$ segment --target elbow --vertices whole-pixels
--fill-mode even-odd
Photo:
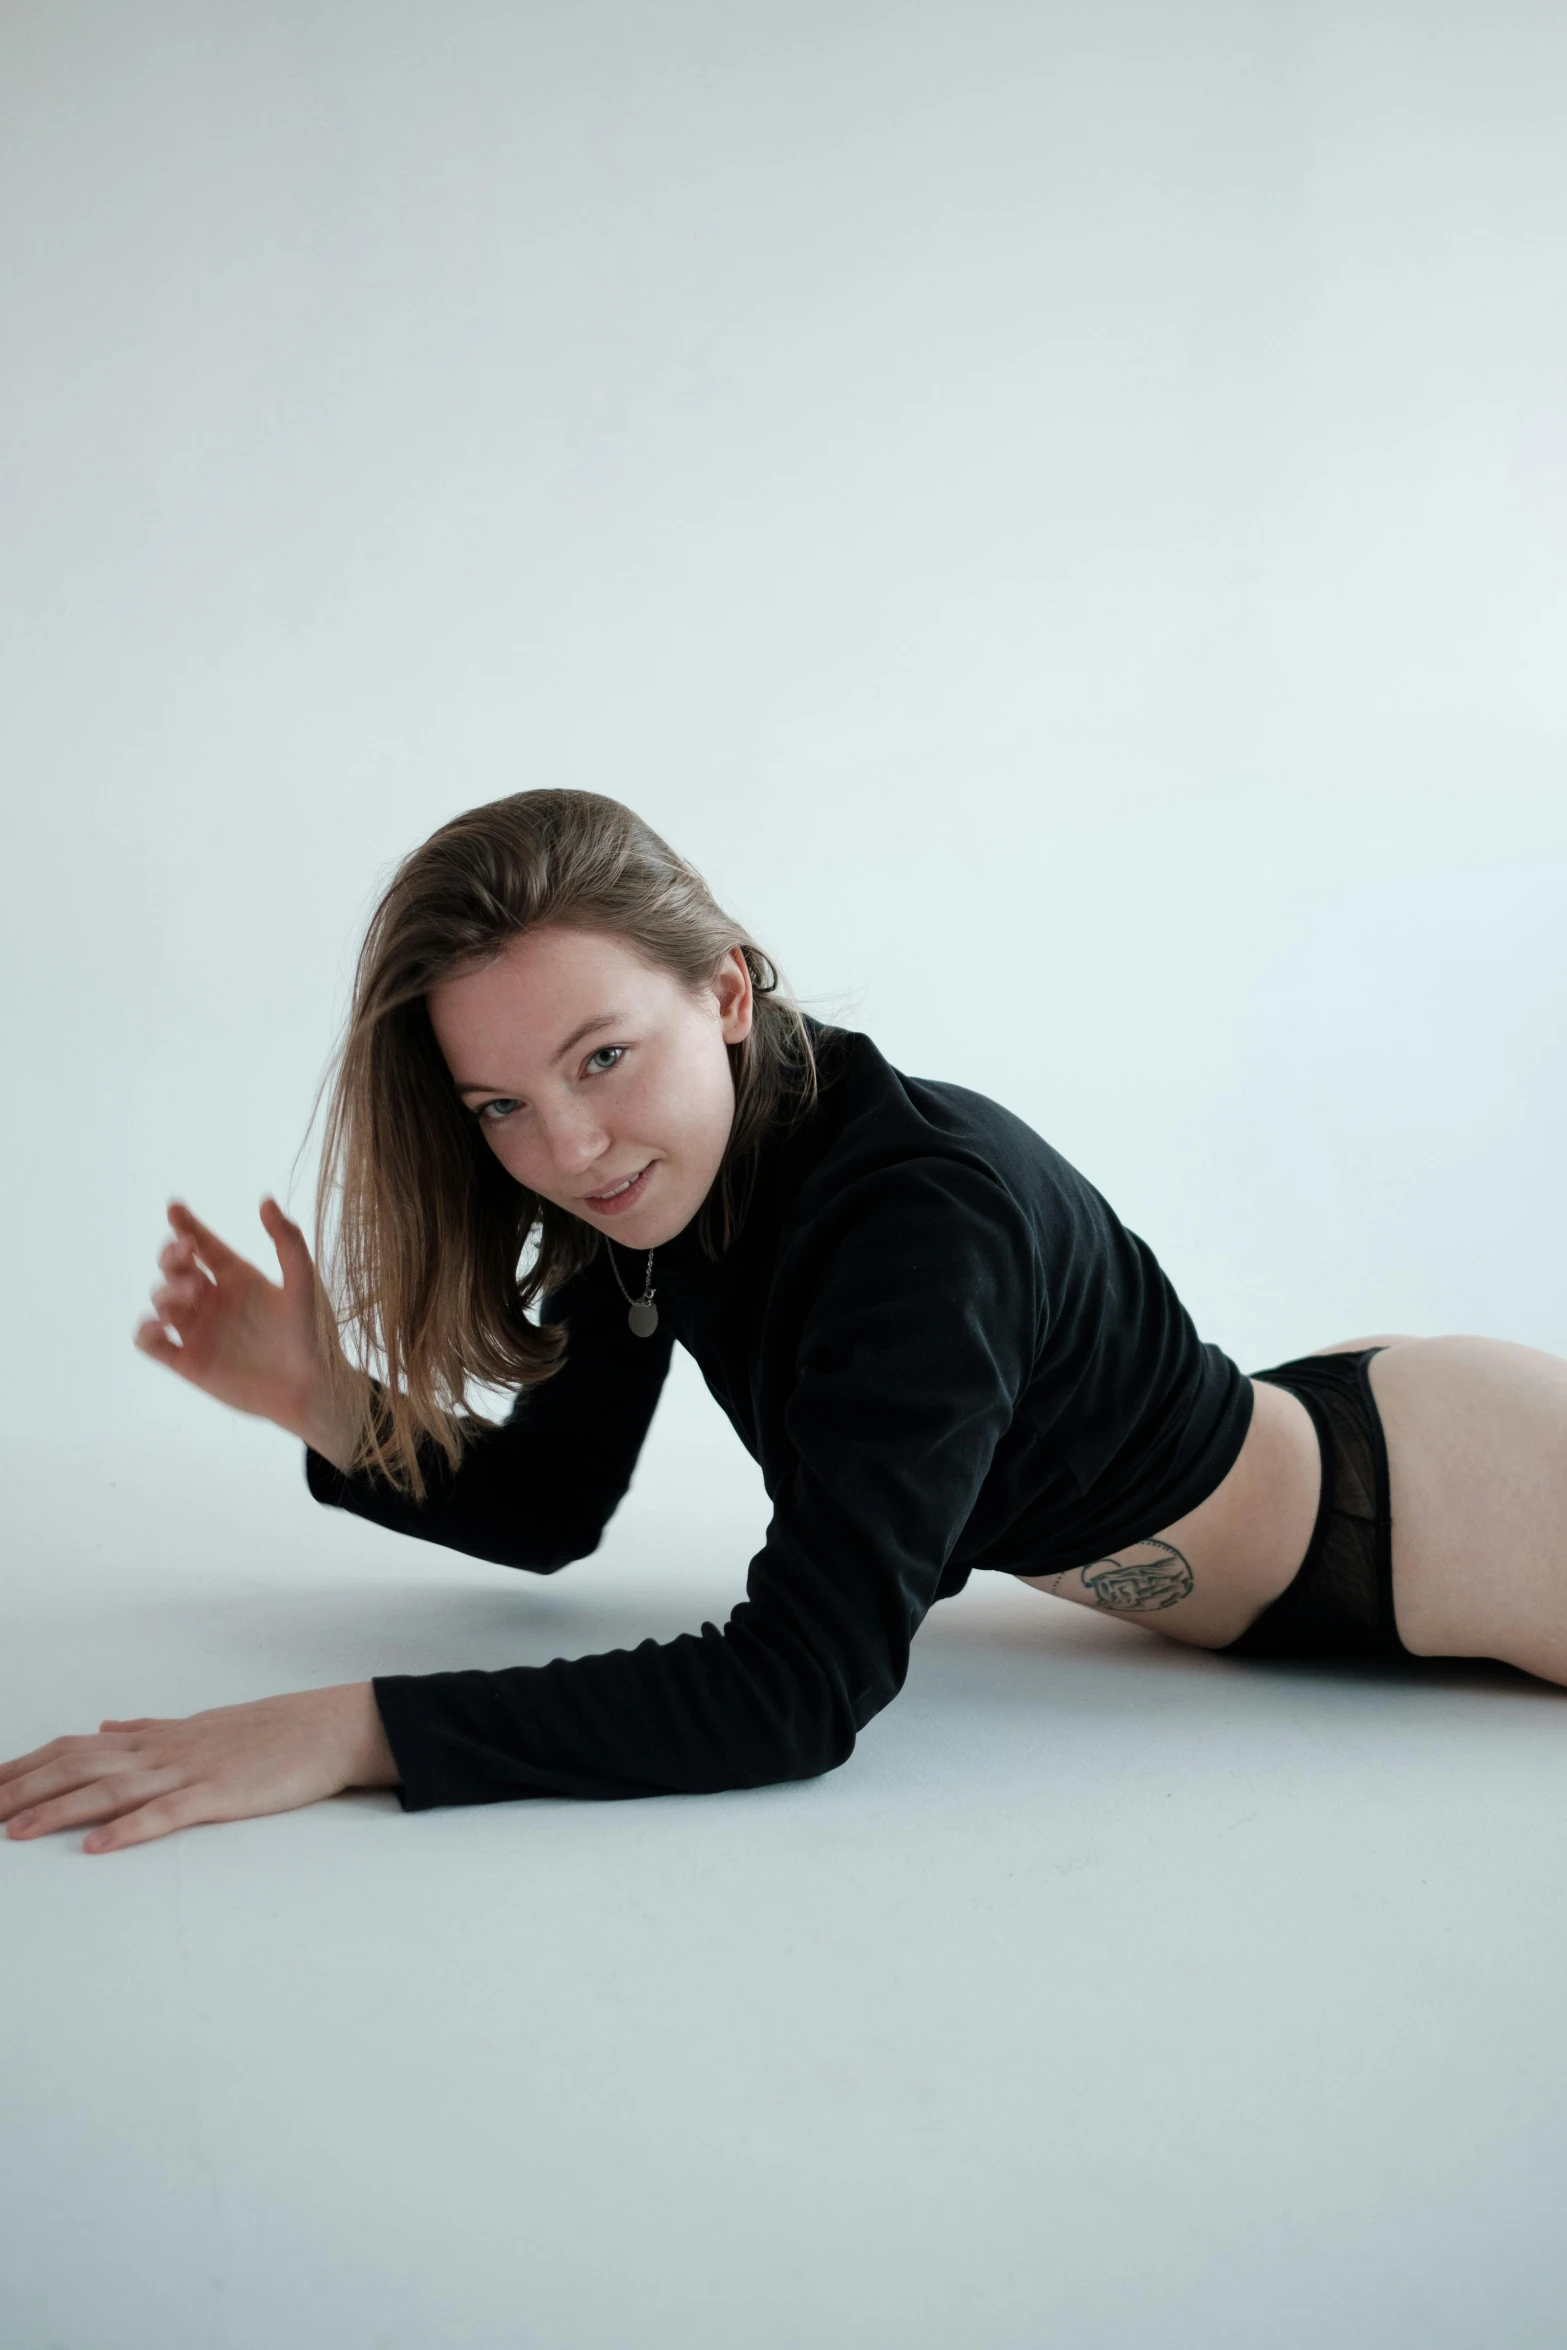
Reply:
[[[591,1514],[555,1514],[547,1525],[530,1527],[526,1553],[509,1562],[539,1573],[553,1573],[598,1551],[611,1518],[622,1500],[627,1489],[623,1486],[609,1494],[595,1492]]]
[[[604,1521],[588,1522],[581,1521],[534,1532],[526,1547],[518,1547],[504,1562],[522,1570],[540,1574],[553,1574],[596,1551],[602,1542],[605,1526]]]
[[[842,1766],[852,1755],[856,1742],[856,1732],[851,1722],[841,1720],[823,1726],[811,1736],[795,1743],[786,1758],[780,1758],[782,1766],[769,1771],[758,1783],[775,1783],[810,1780],[825,1776]]]
[[[835,1725],[831,1734],[818,1742],[814,1753],[796,1774],[802,1778],[814,1778],[827,1775],[848,1761],[857,1743],[856,1732],[851,1724]]]
[[[862,1726],[897,1692],[879,1676],[874,1691],[861,1686],[829,1655],[823,1655],[801,1641],[780,1640],[775,1633],[772,1639],[757,1643],[750,1654],[748,1721],[743,1747],[750,1749],[738,1774],[727,1776],[727,1784],[756,1786],[817,1778],[836,1770],[852,1756]],[[732,1619],[727,1638],[734,1640],[738,1628]],[[707,1637],[718,1638],[711,1627],[703,1627]],[[731,1765],[741,1757],[731,1754]]]
[[[817,1702],[803,1709],[784,1738],[783,1767],[767,1775],[777,1780],[807,1780],[827,1775],[847,1762],[855,1750],[860,1725],[841,1692],[824,1685],[816,1692]]]

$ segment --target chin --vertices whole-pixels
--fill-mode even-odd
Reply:
[[[657,1216],[648,1215],[638,1219],[629,1219],[625,1237],[628,1245],[645,1249],[656,1248],[674,1239],[690,1220],[690,1215],[666,1210]],[[619,1237],[619,1233],[611,1232],[611,1237]]]
[[[596,1230],[628,1249],[644,1251],[664,1245],[684,1229],[696,1211],[696,1206],[651,1201],[622,1216],[591,1215],[586,1218]]]

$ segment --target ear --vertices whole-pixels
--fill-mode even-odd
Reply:
[[[723,1039],[727,1046],[744,1041],[753,1027],[754,999],[750,972],[742,950],[732,948],[712,983],[718,1007]]]

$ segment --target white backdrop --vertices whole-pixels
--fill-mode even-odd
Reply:
[[[1367,1329],[1478,1329],[1567,1352],[1563,939],[1567,857],[1567,15],[1536,0],[942,0],[324,1],[9,0],[0,19],[0,457],[3,509],[8,1310],[3,1428],[12,1485],[43,1512],[12,1561],[24,1597],[90,1555],[136,1597],[136,1559],[195,1538],[178,1499],[206,1492],[197,1576],[233,1509],[311,1540],[294,1446],[218,1413],[132,1350],[170,1191],[271,1266],[254,1207],[268,1187],[308,1218],[311,1160],[286,1189],[366,911],[395,859],[454,811],[518,787],[568,783],[626,798],[700,865],[814,1009],[868,1029],[897,1065],[999,1095],[1074,1159],[1159,1253],[1204,1330],[1251,1366]],[[761,1500],[694,1382],[677,1380],[648,1475],[687,1446],[731,1514],[722,1574],[737,1588]],[[163,1652],[143,1616],[137,1690],[21,1660],[8,1748],[71,1726],[60,1707],[139,1710]],[[357,1618],[337,1649],[265,1651],[175,1676],[185,1705],[379,1668]],[[163,2273],[134,2343],[251,2339],[193,2316]],[[377,1572],[428,1579],[437,1564],[380,1540]],[[1035,2340],[1026,2293],[986,2341]],[[1232,2336],[1197,2292],[1190,2323],[1210,2343]]]
[[[203,1415],[127,1344],[171,1189],[244,1244],[261,1190],[286,1184],[367,906],[392,861],[453,811],[510,789],[561,782],[624,796],[698,862],[818,1008],[867,1027],[899,1065],[996,1092],[1078,1161],[1169,1262],[1206,1331],[1252,1363],[1369,1327],[1476,1328],[1567,1350],[1567,1253],[1559,1247],[1567,709],[1567,22],[1541,6],[728,6],[10,6],[2,22],[7,862],[12,1296],[28,1341],[9,1363],[9,1425],[42,1436],[78,1411],[179,1442]]]

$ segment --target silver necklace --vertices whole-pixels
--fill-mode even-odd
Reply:
[[[607,1242],[611,1267],[616,1282],[629,1306],[627,1320],[631,1332],[640,1337],[649,1337],[657,1330],[659,1318],[657,1309],[653,1302],[654,1294],[651,1278],[654,1250],[648,1250],[643,1296],[633,1300],[620,1277],[614,1256],[612,1242]]]

